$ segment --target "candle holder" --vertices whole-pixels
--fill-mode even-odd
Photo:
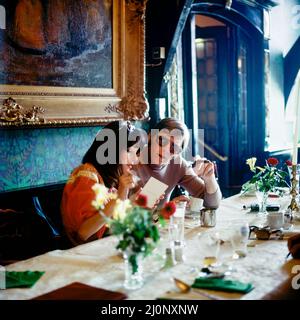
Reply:
[[[291,202],[288,208],[291,212],[292,214],[292,218],[296,217],[299,218],[300,211],[296,198],[298,194],[297,187],[299,182],[297,178],[297,164],[293,164],[292,167],[291,189],[291,191],[290,193],[292,197]]]

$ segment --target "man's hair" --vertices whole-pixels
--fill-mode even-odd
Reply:
[[[182,122],[174,118],[164,118],[155,125],[153,129],[158,129],[159,131],[163,129],[167,129],[170,131],[174,130],[179,131],[180,131],[183,137],[183,142],[182,146],[181,146],[184,151],[188,145],[190,136],[189,131],[186,125]]]

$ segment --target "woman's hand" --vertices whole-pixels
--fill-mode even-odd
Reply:
[[[160,202],[161,201],[165,198],[165,193],[163,193],[156,201],[154,204],[155,205],[151,208],[150,209],[152,210],[156,209]]]
[[[123,170],[123,174],[119,177],[119,181],[118,194],[119,198],[123,200],[128,198],[128,196],[129,190],[135,187],[135,183],[133,174],[130,171],[130,167],[128,167]]]
[[[138,188],[138,190],[129,197],[129,199],[131,202],[135,202],[138,197],[138,196],[141,192],[142,188],[140,188],[142,187]]]

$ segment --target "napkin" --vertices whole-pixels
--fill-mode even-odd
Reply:
[[[209,278],[200,277],[195,279],[194,283],[192,285],[193,288],[199,288],[215,290],[231,292],[235,292],[246,293],[250,292],[254,287],[251,283],[244,283],[239,281],[211,278]]]
[[[22,272],[14,271],[7,271],[5,272],[6,282],[6,289],[11,288],[31,288],[40,278],[45,272],[39,271],[20,271]]]
[[[125,293],[113,291],[95,287],[83,283],[75,282],[65,286],[44,294],[37,297],[32,300],[122,300],[127,298],[127,295]]]

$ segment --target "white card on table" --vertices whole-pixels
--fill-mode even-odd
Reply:
[[[153,177],[151,177],[142,189],[141,194],[147,196],[147,207],[152,208],[155,204],[155,203],[160,197],[168,187],[168,185],[164,183]]]

